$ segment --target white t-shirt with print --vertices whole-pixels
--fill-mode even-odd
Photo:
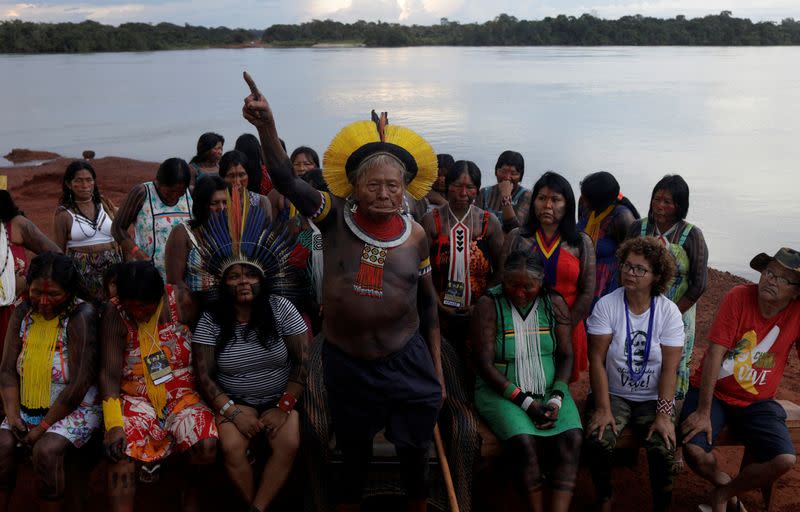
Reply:
[[[588,334],[597,335],[613,335],[606,358],[606,369],[608,376],[610,394],[616,395],[632,401],[645,401],[658,399],[658,384],[661,372],[662,355],[661,346],[682,347],[684,343],[684,329],[681,315],[677,305],[663,295],[659,295],[655,299],[653,326],[649,358],[646,362],[646,370],[641,379],[635,383],[630,376],[627,363],[626,338],[626,318],[624,300],[624,288],[620,287],[597,302],[586,324]],[[633,350],[632,364],[634,371],[639,371],[645,362],[644,358],[650,311],[649,307],[642,315],[630,314],[631,335]]]

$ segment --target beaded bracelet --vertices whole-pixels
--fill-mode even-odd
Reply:
[[[675,409],[675,404],[674,400],[668,400],[660,398],[656,398],[656,412],[664,414],[671,417],[674,415]]]
[[[296,404],[297,400],[296,398],[287,392],[285,392],[282,396],[277,405],[278,408],[288,414],[293,410]]]
[[[47,423],[43,418],[38,425],[41,426],[44,431],[47,431],[51,426],[51,424]]]
[[[232,406],[233,406],[234,402],[233,400],[229,400],[226,404],[223,405],[219,411],[220,416],[225,416],[225,412]]]

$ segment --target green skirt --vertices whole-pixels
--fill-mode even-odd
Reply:
[[[496,436],[502,441],[521,434],[545,437],[551,437],[571,429],[582,428],[581,419],[577,408],[570,394],[566,394],[563,400],[559,415],[554,427],[550,429],[538,429],[529,417],[521,408],[492,389],[478,376],[475,386],[475,405],[481,417],[485,419]]]

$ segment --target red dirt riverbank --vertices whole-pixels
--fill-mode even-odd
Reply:
[[[52,235],[52,217],[61,192],[61,175],[71,159],[59,158],[42,165],[0,168],[0,175],[8,175],[8,187],[17,203],[34,222],[48,235]],[[157,163],[113,157],[105,157],[91,161],[98,174],[98,183],[102,193],[119,205],[132,185],[153,179],[158,167]],[[698,304],[697,335],[694,364],[698,364],[706,347],[705,336],[721,299],[730,288],[747,281],[731,274],[711,269],[708,289]],[[618,468],[615,475],[616,510],[649,510],[650,497],[645,457],[641,454],[637,469]],[[674,510],[697,510],[697,505],[706,502],[710,487],[687,469],[678,477],[673,500]],[[777,510],[786,512],[800,510],[800,467],[796,467],[780,480],[775,498]],[[778,396],[800,404],[800,363],[794,355],[790,358]],[[593,496],[591,480],[587,471],[583,468],[572,509],[578,511],[588,509]],[[743,450],[735,448],[723,448],[718,450],[724,469],[735,473]],[[748,510],[763,510],[760,493],[752,492],[742,497]],[[580,391],[576,397],[582,401],[588,388],[588,375],[578,383]],[[25,503],[15,498],[16,505],[22,507]],[[104,508],[91,507],[94,511]],[[744,259],[753,255],[742,255]]]

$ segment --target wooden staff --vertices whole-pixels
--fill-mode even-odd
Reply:
[[[441,470],[443,475],[444,481],[451,512],[459,512],[459,507],[449,466],[439,429],[438,424],[434,428],[434,440]]]

